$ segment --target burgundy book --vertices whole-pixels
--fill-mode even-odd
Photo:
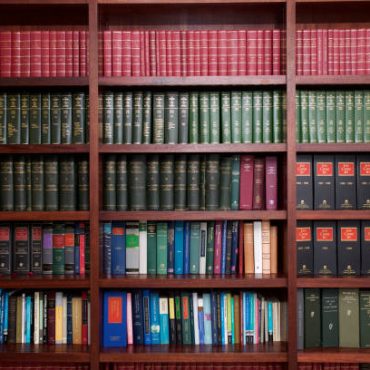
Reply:
[[[131,76],[131,72],[132,68],[131,63],[131,31],[122,31],[122,35],[121,38],[122,44],[121,48],[122,54],[121,59],[122,65],[121,69],[122,73],[122,76],[128,77]],[[153,33],[155,34],[154,30]],[[155,42],[155,37],[154,40]]]
[[[201,76],[201,70],[200,51],[200,32],[201,31],[198,30],[194,31],[194,76]]]
[[[264,31],[262,30],[258,30],[257,33],[257,75],[263,75],[264,73]]]
[[[209,30],[211,31],[208,31],[208,67],[209,75],[212,76],[216,76],[219,74],[218,65],[218,50],[217,31],[213,30]]]
[[[180,77],[181,75],[181,48],[180,31],[172,31],[172,55],[171,53],[172,61],[172,75],[176,77]]]
[[[322,74],[324,75],[328,75],[328,30],[324,29],[322,31]]]
[[[138,31],[132,31],[131,34],[131,58],[132,72],[132,76],[137,77],[141,76],[140,75],[140,32]],[[162,45],[160,45],[160,48],[164,48],[164,54],[166,50],[165,34],[162,41]],[[166,68],[165,61],[164,63],[164,69]],[[158,32],[161,33],[162,31]],[[164,41],[164,46],[163,44]]]
[[[181,54],[181,76],[185,77],[187,74],[187,32],[183,30],[184,31],[180,31],[180,36]]]
[[[231,76],[235,76],[238,75],[238,31],[236,30],[231,30],[227,31],[227,75]]]
[[[350,29],[346,29],[345,32],[345,75],[350,75],[351,73],[351,31]]]
[[[310,30],[303,30],[302,33],[302,74],[305,75],[310,75],[311,73],[311,35]]]
[[[157,76],[158,74],[158,64],[156,48],[156,32],[154,31],[149,31],[149,49],[150,69],[150,76]]]
[[[277,210],[277,157],[273,156],[268,156],[265,158],[266,186],[266,210]]]
[[[327,56],[327,62],[328,74],[333,76],[334,72],[334,31],[333,29],[329,29],[327,32],[328,45],[327,50],[328,55]]]
[[[82,292],[82,343],[83,345],[87,345],[88,343],[88,301],[87,292],[83,291],[85,292]]]
[[[145,76],[146,75],[145,70],[146,67],[145,62],[145,36],[144,31],[140,31],[140,74],[141,76]]]
[[[20,61],[21,77],[30,77],[30,32],[28,31],[21,31],[20,34]]]
[[[322,29],[318,29],[316,33],[317,37],[316,45],[317,51],[317,75],[323,75],[323,31]]]
[[[247,33],[247,71],[248,75],[256,75],[257,73],[257,31],[255,30],[248,30]]]
[[[296,33],[296,74],[298,75],[302,75],[303,73],[303,62],[302,60],[303,56],[302,45],[303,41],[302,30],[297,30]]]
[[[351,67],[351,75],[355,75],[357,70],[357,30],[355,29],[350,29],[350,45],[351,51],[350,49]]]
[[[12,75],[12,32],[8,31],[0,31],[0,77],[11,77]]]
[[[151,74],[150,67],[151,69],[150,58],[150,35],[149,31],[144,31],[144,36],[145,52],[144,57],[145,55],[145,76],[150,76]]]
[[[238,64],[237,69],[238,67],[238,73],[236,73],[240,76],[245,76],[247,73],[247,31],[245,30],[239,30],[238,33]]]
[[[265,158],[255,158],[254,162],[253,195],[253,210],[263,210],[265,207]]]
[[[238,274],[243,275],[244,275],[244,222],[240,221],[239,224],[239,235],[238,233],[239,238],[238,245],[239,253],[238,270]]]
[[[209,66],[208,57],[208,31],[206,30],[201,30],[200,33],[200,74],[203,76],[208,76],[208,64]]]
[[[66,31],[65,34],[65,50],[66,48],[65,57],[65,77],[73,77],[73,31]]]
[[[242,155],[240,158],[240,210],[253,210],[253,194],[254,172],[254,157],[251,155]]]
[[[157,31],[157,35],[156,33],[157,38],[156,42],[157,54],[158,55],[157,60],[158,66],[159,76],[165,76],[167,75],[166,66],[166,32],[164,31]]]
[[[103,76],[104,74],[104,48],[103,33],[104,32],[100,31],[98,33],[98,74],[99,76]]]
[[[11,46],[9,45],[11,48],[11,53],[8,55],[11,55],[11,76],[14,77],[20,77],[21,73],[21,69],[20,48],[21,48],[20,41],[20,32],[18,31],[15,31],[11,32]],[[2,55],[3,51],[2,49],[0,53]]]
[[[56,76],[59,77],[65,77],[66,73],[66,32],[64,31],[57,31],[56,38],[57,36],[56,43]]]
[[[345,49],[345,31],[344,29],[340,29],[339,32],[339,75],[345,75],[346,63],[345,58],[346,60],[345,54],[346,50]]]
[[[317,66],[318,61],[317,54],[317,31],[316,29],[312,29],[311,31],[310,29],[310,64],[311,68],[310,75],[317,75],[318,69],[318,64]]]
[[[112,76],[122,76],[122,32],[118,30],[113,30],[112,32],[111,30],[112,46]]]
[[[47,294],[47,343],[53,345],[55,344],[55,291],[49,291]]]
[[[187,51],[186,66],[186,76],[194,76],[195,69],[194,60],[194,30],[190,30],[186,32],[186,47]]]
[[[227,74],[227,62],[228,64],[227,55],[227,31],[225,30],[219,30],[218,33],[218,75],[222,76],[226,76]]]
[[[49,34],[49,43],[50,41],[49,48],[50,77],[56,77],[56,49],[57,31],[50,31]]]
[[[264,38],[263,55],[264,55],[263,59],[264,63],[264,67],[263,74],[266,75],[272,75],[272,57],[272,30],[264,30]]]
[[[357,30],[357,74],[362,75],[364,75],[366,71],[366,30],[363,28]]]
[[[72,76],[75,77],[79,77],[80,73],[79,69],[80,65],[79,48],[79,31],[73,31],[72,34]],[[99,44],[99,48],[101,44],[100,35],[101,33],[99,31],[99,38],[98,40]],[[98,58],[100,58],[100,51],[99,49],[99,54]],[[100,66],[97,68],[101,68]],[[99,75],[101,75],[100,73],[99,71]]]
[[[89,35],[87,31],[80,31],[80,38],[79,42],[80,48],[80,57],[79,55],[80,61],[80,77],[84,77],[88,75],[88,44],[89,46],[88,39],[88,35]],[[112,62],[112,60],[110,56],[110,68],[112,68],[111,60]]]
[[[340,61],[339,63],[340,58],[339,53],[340,47],[339,49],[340,41],[339,43],[340,34],[338,29],[334,29],[333,34],[333,69],[332,74],[337,76],[338,74],[339,76]]]
[[[33,77],[41,77],[42,75],[41,64],[41,31],[34,31],[30,32],[30,76]]]
[[[366,67],[365,74],[370,74],[370,28],[367,28],[366,31]]]
[[[172,57],[172,52],[173,54],[172,47],[172,32],[171,30],[167,30],[166,32],[165,30],[166,38],[166,75],[169,76],[173,76]]]
[[[275,75],[280,75],[281,73],[281,31],[279,30],[272,30],[272,74]]]
[[[110,31],[105,31],[103,32],[104,50],[104,76],[107,77],[111,77],[112,75],[112,32]]]
[[[221,274],[221,270],[222,248],[222,226],[223,222],[221,221],[216,221],[215,225],[214,246],[214,274]]]

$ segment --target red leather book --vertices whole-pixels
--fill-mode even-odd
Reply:
[[[263,75],[264,73],[264,58],[265,60],[264,51],[264,31],[262,30],[257,30],[257,75]]]
[[[277,169],[278,165],[276,156],[267,156],[265,159],[265,170],[266,192],[266,210],[276,210],[278,201],[277,198]]]
[[[346,53],[345,46],[345,31],[344,29],[340,29],[339,32],[339,75],[345,75],[346,65],[346,60],[345,51]]]
[[[79,263],[80,267],[80,275],[84,275],[86,271],[85,268],[85,263],[86,239],[86,235],[83,233],[82,233],[78,235],[78,243],[77,248],[79,248],[80,254],[80,259]],[[85,227],[84,223],[81,223],[80,225],[80,229],[84,231]]]
[[[345,75],[350,75],[351,73],[351,31],[350,29],[346,29],[345,32]]]
[[[222,76],[226,76],[227,74],[227,61],[228,63],[227,56],[227,31],[225,30],[219,30],[218,33],[218,75]]]
[[[57,37],[56,32],[58,31],[50,31],[49,34],[49,43],[50,41],[49,48],[49,54],[50,72],[50,77],[56,77],[56,41]]]
[[[215,225],[214,246],[214,274],[221,274],[221,268],[222,248],[222,221],[216,221]]]
[[[324,29],[322,31],[322,71],[323,75],[328,75],[328,30]]]
[[[139,77],[141,72],[140,67],[140,32],[138,31],[132,31],[131,34],[131,58],[132,72],[132,76],[137,77]]]
[[[254,172],[254,157],[251,155],[242,155],[240,158],[240,210],[253,210],[253,194]]]
[[[121,35],[122,43],[121,49],[122,53],[122,58],[121,56],[122,66],[121,68],[122,72],[122,76],[128,77],[132,75],[131,70],[132,72],[131,57],[131,31],[122,31],[122,37]]]
[[[281,74],[285,74],[286,72],[286,57],[287,59],[286,45],[287,41],[286,40],[286,31],[285,29],[280,31],[281,33],[281,42],[280,46],[281,56]]]
[[[156,44],[158,56],[157,60],[158,62],[158,66],[159,76],[165,76],[167,75],[166,64],[166,32],[162,30],[163,31],[157,31],[157,46]]]
[[[140,31],[140,74],[141,76],[145,76],[145,37],[144,31]]]
[[[72,34],[72,73],[73,77],[79,77],[80,73],[79,68],[80,68],[79,47],[79,31],[73,31]],[[101,41],[100,37],[101,33],[99,32],[98,37],[99,49],[101,46]],[[99,58],[101,57],[100,52],[102,50],[99,50],[99,54],[98,57],[99,63],[98,68],[102,68],[100,66],[100,62]],[[100,72],[99,70],[99,75],[101,75]]]
[[[180,31],[172,31],[172,60],[172,75],[176,77],[180,77],[181,75],[181,46]]]
[[[30,76],[33,77],[41,77],[42,75],[41,62],[41,31],[34,31],[30,32]]]
[[[85,38],[86,52],[86,69],[84,77],[89,75],[89,68],[90,50],[89,31],[84,31]]]
[[[310,30],[303,30],[302,33],[302,74],[305,75],[310,75],[311,73],[311,47]]]
[[[150,40],[149,31],[144,31],[144,43],[145,51],[144,55],[145,63],[145,76],[150,76]]]
[[[248,30],[247,33],[247,71],[248,75],[256,75],[257,73],[257,31],[255,30]]]
[[[201,70],[200,51],[200,32],[201,31],[197,30],[195,31],[194,32],[194,76],[200,76],[201,74]]]
[[[334,29],[333,32],[333,75],[339,75],[339,58],[340,60],[339,51],[339,47],[340,43],[339,40],[340,36],[339,31],[338,29]]]
[[[210,76],[216,76],[219,74],[218,63],[218,44],[217,37],[218,39],[217,31],[215,30],[209,30],[208,33],[208,71]]]
[[[272,75],[272,60],[273,56],[272,45],[272,30],[264,30],[264,40],[263,55],[264,55],[263,59],[264,63],[264,67],[263,74],[266,75]]]
[[[328,40],[328,49],[327,47],[328,53],[327,63],[328,73],[329,75],[333,75],[334,73],[334,31],[333,29],[329,29],[327,32]]]
[[[47,343],[52,345],[55,344],[55,291],[49,291],[47,294],[47,338],[48,342]]]
[[[100,31],[98,33],[98,74],[99,76],[103,76],[104,74],[104,48],[103,33],[104,32]]]
[[[194,52],[194,30],[190,30],[186,32],[186,47],[187,51],[186,66],[186,76],[193,76],[195,75]]]
[[[166,75],[169,76],[173,76],[172,65],[172,31],[168,30],[166,32],[165,30],[166,38]]]
[[[0,77],[11,77],[12,75],[12,32],[8,31],[0,31]]]
[[[157,62],[156,43],[156,32],[154,31],[149,31],[149,48],[150,72],[150,76],[156,76],[157,74]]]
[[[21,77],[30,77],[30,32],[28,31],[21,31],[20,34],[20,59]]]
[[[318,29],[317,32],[317,45],[316,43],[317,51],[317,74],[319,75],[323,75],[323,55],[322,57],[323,51],[323,34],[322,29]]]
[[[244,222],[240,221],[239,223],[238,246],[239,252],[238,269],[237,273],[241,275],[244,275]]]
[[[181,55],[181,76],[185,77],[187,74],[187,32],[185,31],[180,31],[180,35]]]
[[[362,28],[357,30],[357,74],[362,75],[364,75],[366,71],[366,29]]]
[[[236,30],[228,30],[227,33],[227,75],[231,76],[235,76],[238,75],[238,31]]]
[[[65,31],[57,31],[56,38],[57,36],[56,43],[56,73],[57,77],[65,77],[66,73],[66,36]]]
[[[103,33],[104,47],[104,76],[107,77],[111,77],[112,75],[112,32],[110,31],[104,31]]]
[[[357,68],[357,30],[355,29],[351,29],[350,32],[351,42],[350,40],[351,46],[351,57],[350,55],[351,61],[351,74],[354,75],[356,74]]]
[[[265,207],[265,162],[264,158],[257,157],[254,161],[254,170],[253,193],[253,210],[263,210]]]
[[[203,76],[208,76],[209,73],[208,68],[209,64],[208,57],[208,31],[206,30],[201,30],[200,33],[200,74]]]
[[[296,33],[296,74],[299,75],[303,75],[303,49],[302,51],[303,37],[302,35],[303,31],[301,30],[297,30]]]
[[[272,30],[272,74],[275,75],[280,75],[281,73],[281,31],[279,30]]]
[[[88,69],[89,51],[89,47],[88,49],[89,44],[88,39],[89,33],[86,31],[80,31],[80,42],[79,40],[80,48],[80,77],[84,77],[88,75]]]
[[[66,48],[65,57],[65,76],[68,77],[73,77],[73,31],[66,31],[65,34],[66,39],[65,40],[65,50]]]
[[[238,35],[238,67],[237,65],[238,72],[237,74],[241,76],[245,76],[247,73],[247,31],[245,30],[239,30],[237,31]]]
[[[88,343],[88,303],[87,292],[83,291],[85,292],[82,292],[82,343],[83,345],[87,345]]]
[[[310,74],[313,75],[317,75],[318,69],[317,49],[317,31],[316,29],[312,29],[311,31],[310,29],[310,62],[311,70]]]
[[[370,74],[370,28],[367,28],[366,31],[366,59],[365,57],[366,65],[366,69],[365,74]]]
[[[112,76],[122,76],[122,32],[119,30],[113,30],[112,32],[111,30],[112,44]]]
[[[21,73],[21,69],[20,50],[21,47],[20,42],[20,32],[18,31],[14,31],[12,32],[11,33],[11,46],[9,42],[9,48],[10,46],[11,50],[9,54],[11,57],[11,76],[14,77],[20,77]],[[2,49],[0,53],[2,55],[3,51]]]

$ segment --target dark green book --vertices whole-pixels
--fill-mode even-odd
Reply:
[[[128,210],[128,192],[127,185],[128,181],[127,174],[127,158],[125,154],[121,154],[116,156],[116,210],[120,211],[124,211]]]
[[[164,132],[165,136],[165,144],[178,144],[179,129],[178,114],[179,107],[178,92],[167,92],[165,96],[165,128]]]
[[[39,103],[37,97],[40,94],[31,94],[31,96],[28,94],[21,94],[21,110],[20,114],[21,118],[20,135],[20,144],[40,144],[41,142],[34,143],[30,142],[30,134],[31,136],[30,129],[33,127],[38,126],[39,120],[39,112],[40,108]],[[31,102],[31,97],[33,98]]]
[[[1,211],[14,211],[14,183],[13,162],[13,158],[10,156],[5,156],[1,158],[0,165],[0,207]]]
[[[316,95],[316,91],[308,91],[308,114],[309,136],[309,142],[312,143],[317,143],[317,114]]]
[[[328,143],[335,143],[336,141],[336,107],[336,96],[335,92],[331,91],[326,91],[325,95],[326,97],[326,104],[325,102],[326,110],[326,115],[325,113],[326,121],[326,130],[327,134],[326,141]]]
[[[174,182],[175,180],[174,189],[174,206],[175,210],[181,211],[186,210],[186,196],[187,174],[187,159],[186,155],[178,155],[175,157],[174,172]]]
[[[85,139],[85,143],[89,143],[90,133],[90,104],[89,95],[85,96]],[[100,120],[97,122],[101,122]],[[98,114],[99,116],[99,113]]]
[[[191,345],[192,343],[192,337],[191,333],[192,331],[190,315],[190,301],[191,293],[190,293],[186,291],[181,291],[181,315],[182,341],[182,345]]]
[[[189,155],[187,165],[187,205],[189,210],[199,210],[200,206],[200,155],[196,154],[192,154],[194,155]]]
[[[272,106],[273,102],[272,97],[272,92],[270,91],[265,91],[263,92],[262,101],[262,113],[263,117],[262,118],[263,126],[262,139],[263,143],[272,143],[273,139],[273,111]]]
[[[114,121],[115,111],[114,102],[115,94],[112,92],[105,92],[103,95],[103,140],[104,144],[112,144],[115,142],[114,127]],[[119,107],[118,110],[119,112]]]
[[[142,142],[143,130],[143,92],[135,92],[133,98],[133,122],[132,139],[132,143],[135,144],[141,144]]]
[[[190,95],[190,99],[189,120],[189,143],[191,144],[195,144],[199,142],[199,94],[196,92],[191,92]]]
[[[157,225],[157,243],[156,241],[157,249],[157,256],[156,261],[157,259],[156,273],[159,275],[167,275],[167,270],[168,240],[167,242],[168,234],[168,226],[166,222],[158,222]]]
[[[241,131],[242,109],[242,95],[240,91],[232,91],[231,94],[231,139],[232,143],[241,143]]]
[[[64,224],[60,223],[55,223],[53,229],[53,234],[52,238],[53,242],[53,249],[52,256],[53,254],[52,262],[53,260],[52,271],[53,275],[64,275],[65,271],[65,240],[64,242],[65,235],[65,231]]]
[[[44,160],[45,185],[45,211],[57,211],[59,202],[59,191],[58,160],[57,156],[53,155],[47,155]]]
[[[200,135],[200,143],[205,144],[211,143],[210,142],[210,109],[209,96],[209,92],[200,92],[199,95],[199,113]]]
[[[321,346],[321,310],[320,289],[312,288],[314,289],[305,289],[304,294],[304,344],[305,348],[317,348]]]
[[[111,211],[116,211],[116,155],[110,154],[105,157],[104,164],[104,183],[103,202],[103,206],[104,210]]]
[[[239,204],[240,182],[240,156],[238,155],[233,155],[232,157],[231,172],[231,209],[234,210],[239,210]]]
[[[64,144],[72,144],[72,94],[70,93],[66,93],[61,95],[61,143]]]
[[[123,143],[126,144],[130,144],[132,143],[133,121],[133,93],[131,92],[126,92],[124,93],[123,94]]]
[[[346,128],[345,119],[345,108],[346,110],[345,101],[345,95],[344,91],[337,91],[336,94],[335,110],[336,128],[336,142],[339,143],[344,143],[345,141],[345,126]]]
[[[212,92],[209,94],[210,114],[210,143],[213,144],[217,144],[221,142],[220,139],[220,94],[217,92]]]
[[[370,290],[364,290],[360,292],[360,296],[359,300],[360,308],[360,344],[361,348],[370,348]]]
[[[148,222],[147,227],[147,272],[149,275],[154,274],[156,274],[157,270],[157,232],[156,234],[157,223],[155,222]]]
[[[165,116],[165,93],[154,93],[153,96],[153,144],[164,144],[164,140],[165,122],[164,124]]]
[[[51,94],[50,108],[51,122],[50,126],[51,132],[51,144],[60,144],[61,142],[61,95],[57,94]]]
[[[219,210],[219,193],[220,171],[219,173],[220,158],[219,154],[211,154],[207,156],[206,167],[206,178],[205,185],[206,183],[205,198],[206,204],[205,206],[206,210]]]
[[[128,180],[129,206],[130,210],[134,211],[145,210],[147,206],[146,197],[146,155],[134,155],[129,158],[128,167]]]
[[[200,160],[200,186],[199,184],[200,194],[199,196],[200,200],[200,210],[206,211],[206,167],[207,155],[201,155]]]
[[[27,206],[26,191],[26,165],[24,156],[15,156],[14,159],[13,172],[14,170],[14,211],[26,211]]]
[[[77,162],[78,187],[78,197],[77,207],[79,211],[87,211],[89,208],[89,163],[87,159],[81,158]]]
[[[160,186],[159,190],[160,196],[160,210],[167,211],[174,209],[174,155],[164,155],[160,157]]]
[[[86,104],[85,93],[74,93],[72,96],[72,143],[77,144],[83,144],[87,142],[86,137],[87,126],[86,121],[87,114],[86,109]]]
[[[144,91],[143,102],[143,134],[142,143],[145,144],[150,144],[152,139],[152,93],[148,91]]]
[[[230,92],[221,92],[221,127],[222,143],[231,143],[231,99]]]
[[[51,142],[51,105],[50,107],[51,101],[49,92],[44,94],[42,94],[41,101],[41,140],[42,144],[50,144]]]
[[[206,260],[206,274],[211,275],[213,275],[214,267],[214,263],[213,265],[214,259],[214,241],[215,243],[214,237],[215,227],[215,223],[216,222],[212,221],[207,223],[207,239]]]
[[[301,142],[304,143],[308,143],[310,142],[309,131],[309,111],[308,96],[308,92],[304,90],[303,89],[300,93],[301,121]]]
[[[298,89],[296,92],[295,105],[296,103],[296,140],[298,143],[302,143],[302,131],[301,112],[301,106],[300,101],[301,103],[301,99],[300,97],[301,93]]]
[[[363,91],[357,90],[354,93],[354,105],[355,103],[354,112],[354,120],[355,132],[354,134],[356,143],[362,143],[364,138],[364,95]]]
[[[283,136],[282,129],[283,121],[282,100],[282,96],[283,92],[279,90],[273,90],[272,93],[272,117],[273,143],[282,143],[283,141]],[[296,117],[296,121],[298,124],[298,117]]]
[[[220,165],[220,199],[219,204],[221,210],[231,210],[231,184],[232,162],[232,157],[225,156],[221,158]]]
[[[262,133],[263,129],[263,125],[262,121],[263,117],[262,106],[262,92],[258,91],[254,91],[253,94],[253,143],[262,143],[263,134]]]
[[[159,186],[160,182],[159,167],[159,155],[153,154],[147,157],[147,189],[146,187],[147,194],[147,206],[148,210],[153,210],[151,211],[159,210],[160,206]]]
[[[187,92],[180,92],[179,95],[179,110],[178,114],[179,126],[178,139],[178,143],[183,144],[187,144],[189,141],[189,106],[190,108],[189,93]]]
[[[31,158],[26,158],[26,195],[27,211],[32,211],[32,169],[31,162],[32,162]]]
[[[339,315],[338,289],[322,289],[322,304],[321,308],[322,326],[322,347],[338,347],[339,343],[339,320],[338,313]]]
[[[123,144],[123,92],[116,92],[114,93],[108,93],[108,97],[104,98],[113,106],[108,106],[107,111],[105,117],[105,132],[105,136],[109,142],[109,144]],[[113,98],[113,104],[111,101]]]
[[[241,123],[241,142],[244,143],[252,143],[253,139],[253,122],[252,99],[252,92],[247,91],[243,91],[242,94],[242,105],[241,110],[242,108]]]
[[[286,142],[287,138],[287,97],[285,93],[282,93],[281,95],[282,107],[282,138],[283,142]]]
[[[65,231],[64,240],[64,271],[65,275],[74,275],[75,265],[75,237],[77,238],[75,227],[74,223],[66,223],[64,226],[64,233]],[[76,264],[80,262],[81,261],[76,261]],[[76,248],[80,247],[77,244]]]
[[[316,115],[317,129],[317,142],[320,143],[326,143],[327,141],[327,124],[326,117],[325,112],[326,114],[325,99],[325,92],[323,91],[317,91],[316,94],[316,109],[317,117]]]
[[[0,93],[0,144],[6,144],[7,142],[7,94],[5,93]]]
[[[355,119],[354,98],[354,92],[352,91],[346,91],[345,94],[345,142],[348,143],[353,143],[355,138]]]
[[[340,289],[339,292],[339,347],[359,348],[360,342],[359,343],[360,335],[359,306],[359,289]]]
[[[370,90],[365,90],[364,93],[364,142],[366,143],[370,142]]]
[[[200,222],[191,222],[190,227],[190,274],[199,274],[200,260],[200,246],[201,242],[200,235]]]
[[[21,124],[21,99],[20,94],[9,94],[7,98],[7,144],[20,144]]]
[[[29,97],[29,108],[30,106],[29,115],[29,144],[42,144],[42,112],[41,108],[42,102],[42,98],[41,94],[31,94]],[[23,137],[23,131],[28,131],[28,124],[22,131],[22,139]],[[25,143],[28,143],[28,133],[27,138]]]
[[[44,188],[44,162],[42,156],[37,156],[32,158],[31,165],[31,175],[32,197],[32,211],[42,211],[45,209]]]
[[[72,156],[65,156],[60,158],[59,165],[59,183],[60,189],[59,193],[60,197],[60,207],[59,207],[61,211],[75,211],[77,202],[76,200],[77,196],[77,189],[76,166],[76,159]]]

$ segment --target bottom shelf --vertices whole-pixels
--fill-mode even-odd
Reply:
[[[325,348],[323,349],[308,349],[298,352],[298,362],[321,363],[370,363],[370,348]]]

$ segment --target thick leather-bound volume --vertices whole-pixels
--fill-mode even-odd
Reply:
[[[25,211],[27,207],[26,188],[26,167],[25,156],[18,156],[14,158],[14,164],[13,168],[14,174],[14,207],[15,211]]]
[[[359,348],[359,338],[360,340],[359,331],[359,289],[340,289],[339,292],[339,347],[344,347]]]
[[[314,253],[313,248],[313,238],[312,221],[297,221],[296,234],[297,256],[297,275],[308,275],[313,274],[313,257]]]
[[[232,161],[232,157],[227,156],[221,158],[220,163],[220,200],[219,205],[221,210],[230,210],[231,206],[231,177]]]
[[[160,157],[160,186],[159,190],[160,196],[160,209],[164,211],[174,210],[174,155],[164,155]]]
[[[30,230],[31,246],[31,250],[30,257],[31,259],[30,264],[30,268],[31,272],[37,274],[41,274],[43,266],[42,263],[42,226],[39,224],[31,224]]]
[[[316,348],[321,346],[321,304],[320,289],[313,288],[311,289],[305,289],[304,294],[304,348]]]
[[[322,303],[321,307],[322,325],[322,347],[338,347],[339,343],[339,320],[338,313],[339,315],[338,289],[322,289],[322,298],[321,296]]]
[[[71,144],[72,142],[72,94],[70,93],[63,93],[61,96],[61,143],[64,144]]]
[[[77,202],[77,181],[76,174],[77,176],[76,165],[76,159],[72,156],[67,156],[60,159],[59,164],[59,171],[60,199],[60,210],[65,211],[72,211],[76,210]]]
[[[266,199],[265,201],[267,210],[277,210],[277,191],[278,193],[277,178],[278,168],[277,157],[273,156],[268,156],[265,158],[266,188]]]
[[[72,96],[72,143],[77,144],[83,144],[89,140],[86,139],[88,135],[87,131],[88,127],[88,116],[87,112],[88,108],[87,101],[85,97],[85,93],[74,93]]]
[[[186,201],[187,170],[187,160],[186,155],[178,155],[175,157],[174,170],[174,175],[175,179],[174,188],[174,206],[175,210],[184,210],[187,208]]]
[[[357,209],[365,209],[370,210],[370,155],[366,154],[362,154],[357,156]]]
[[[165,137],[165,143],[170,144],[178,144],[179,128],[179,96],[178,92],[167,92],[165,96],[165,117],[164,115],[165,123],[164,135]]]
[[[253,194],[253,210],[261,210],[265,208],[265,158],[255,158],[254,163],[254,171]]]
[[[355,155],[336,155],[335,159],[336,167],[335,190],[335,197],[336,209],[356,209],[356,159]]]
[[[334,209],[335,192],[334,181],[334,155],[315,155],[314,158],[314,208],[317,210],[327,210]]]
[[[360,344],[361,348],[370,348],[370,290],[364,290],[360,292],[359,302],[360,310]]]
[[[133,126],[133,93],[131,92],[124,92],[123,95],[123,143],[126,144],[131,144],[132,142]]]
[[[52,95],[51,93],[50,110],[50,123],[51,137],[50,135],[51,140],[51,144],[60,144],[61,142],[61,95],[59,94],[53,93]]]
[[[132,143],[135,144],[142,144],[143,130],[143,92],[138,91],[140,92],[135,92],[133,96],[133,109],[132,132]]]
[[[20,110],[20,144],[27,144],[31,143],[29,135],[30,131],[30,127],[33,122],[37,122],[35,124],[36,127],[38,124],[37,109],[39,109],[37,100],[33,99],[32,104],[32,111],[31,109],[30,94],[21,94],[20,105],[21,103]],[[40,94],[31,94],[31,96],[37,97]],[[40,144],[40,142],[36,142],[36,144]]]
[[[361,274],[364,275],[370,275],[370,221],[362,221],[361,224]]]
[[[159,172],[159,156],[155,154],[152,155],[147,158],[147,182],[146,186],[147,198],[147,206],[148,210],[159,210],[160,205],[159,190],[160,177]]]
[[[0,274],[10,274],[12,266],[12,238],[11,225],[3,222],[0,226]]]
[[[32,211],[43,211],[45,206],[44,189],[44,161],[42,156],[38,156],[33,158],[32,157],[31,166],[31,175],[32,207]]]
[[[45,210],[50,211],[57,211],[59,202],[59,189],[58,166],[58,159],[56,155],[52,155],[45,157],[44,162],[45,182],[44,180],[45,203]]]
[[[77,205],[77,209],[81,211],[85,211],[89,209],[89,164],[88,160],[80,157],[77,161],[78,188],[77,200],[78,199]]]
[[[188,157],[187,166],[187,205],[189,210],[199,210],[200,206],[200,157],[197,153]]]
[[[116,156],[111,154],[105,157],[103,166],[104,168],[104,181],[103,202],[103,206],[104,210],[113,211],[111,210],[116,210]]]
[[[129,159],[128,166],[128,188],[130,196],[129,199],[129,204],[130,210],[145,210],[147,202],[146,199],[146,155],[134,155]]]
[[[46,93],[41,95],[41,143],[44,144],[50,144],[51,142],[51,105],[50,107],[51,102],[50,93]]]
[[[220,158],[218,154],[210,154],[207,159],[206,164],[206,189],[205,193],[206,199],[206,210],[217,210],[219,207],[219,202],[220,180],[220,171],[219,166],[220,162]]]

